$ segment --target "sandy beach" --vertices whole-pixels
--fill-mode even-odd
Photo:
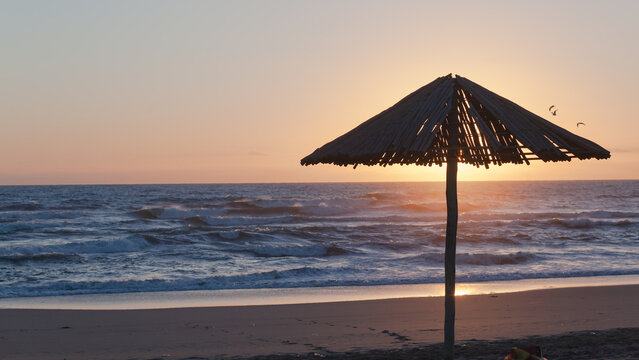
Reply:
[[[277,356],[344,358],[348,355],[353,358],[410,358],[423,356],[424,352],[436,356],[437,344],[442,341],[443,313],[443,299],[437,297],[263,306],[242,306],[133,310],[60,310],[0,309],[0,359],[201,359],[234,357]],[[506,355],[509,348],[523,341],[533,341],[544,345],[547,356],[560,351],[572,351],[573,358],[586,359],[590,358],[631,359],[638,355],[639,331],[639,285],[625,285],[539,290],[491,295],[470,295],[457,297],[456,337],[460,354],[468,358],[497,353]],[[613,345],[614,353],[607,357],[601,354],[588,356],[593,351],[610,351],[602,343]],[[524,340],[533,335],[541,338]]]

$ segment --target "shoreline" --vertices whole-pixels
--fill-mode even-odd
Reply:
[[[336,353],[396,352],[441,343],[443,336],[443,299],[439,296],[377,300],[281,305],[240,306],[133,310],[76,310],[0,309],[0,347],[7,359],[22,359],[148,359],[225,358],[317,353],[324,356]],[[587,330],[593,332],[612,329],[639,328],[639,285],[612,285],[538,290],[487,295],[466,295],[457,297],[456,336],[458,346],[468,342],[521,339],[533,336],[552,336]],[[510,346],[506,340],[501,357],[507,354]]]
[[[409,284],[399,285],[346,286],[336,287],[251,289],[169,291],[68,295],[38,297],[4,298],[0,299],[0,309],[55,309],[78,310],[126,310],[238,306],[251,306],[320,303],[428,297],[438,297],[444,295],[444,284]],[[460,283],[456,284],[456,294],[463,295],[501,294],[535,290],[620,285],[639,285],[639,275],[613,275],[611,276],[598,276],[563,278],[549,278]]]

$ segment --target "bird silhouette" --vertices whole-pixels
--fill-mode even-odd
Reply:
[[[556,115],[558,109],[553,110],[554,107],[555,109],[555,105],[551,105],[548,110],[550,111],[553,116],[557,116]]]
[[[578,128],[579,126],[580,125],[584,125],[585,127],[585,123],[581,122],[578,122],[577,125]]]

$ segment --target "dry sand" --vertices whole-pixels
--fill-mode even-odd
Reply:
[[[418,358],[430,354],[431,358],[437,358],[437,343],[442,341],[443,299],[435,297],[309,304],[136,310],[34,310],[0,309],[0,359],[201,359],[280,354],[300,354],[306,358],[322,357],[337,358]],[[551,355],[552,347],[561,348],[573,355],[570,359],[639,359],[639,285],[626,285],[540,290],[493,295],[472,295],[457,297],[456,335],[463,358],[476,358],[495,353],[505,356],[510,346],[517,345],[519,341],[531,341],[541,343]],[[615,353],[608,356],[594,354],[594,350]],[[617,341],[608,351],[604,345]],[[512,341],[530,336],[545,337]],[[467,352],[477,353],[479,357],[466,356]]]

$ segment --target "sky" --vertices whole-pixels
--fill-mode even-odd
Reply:
[[[639,124],[635,110],[639,74],[638,1],[310,1],[0,1],[0,185],[51,184],[385,181],[444,181],[445,168],[409,166],[343,168],[330,165],[301,167],[298,160],[397,102],[402,97],[438,77],[451,73],[462,75],[573,132],[597,143],[612,152],[612,159],[496,166],[487,170],[461,165],[458,180],[562,180],[639,178]],[[547,112],[550,104],[559,108],[556,117]]]

